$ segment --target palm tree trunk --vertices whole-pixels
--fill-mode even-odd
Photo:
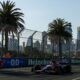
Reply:
[[[8,51],[8,33],[9,32],[5,31],[5,50]]]
[[[54,40],[52,43],[52,53],[54,53]]]
[[[59,37],[59,58],[62,58],[62,48],[61,37]]]
[[[18,35],[18,55],[19,53],[19,41],[20,43],[19,33]]]
[[[55,41],[51,42],[52,46],[52,51],[53,55],[52,58],[55,59],[55,53],[54,44],[55,46],[54,42]]]
[[[4,33],[2,31],[2,50],[3,48],[3,43],[4,37]]]
[[[12,42],[13,40],[12,45],[12,50],[14,51],[15,50],[14,45],[15,47],[14,40],[14,34],[12,32]]]
[[[54,41],[51,41],[51,43],[52,51],[51,51],[53,55],[52,56],[54,59]]]

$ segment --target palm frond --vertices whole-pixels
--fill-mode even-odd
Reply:
[[[4,29],[8,31],[9,32],[14,31],[15,32],[19,30],[20,29],[24,28],[24,25],[23,24],[25,23],[23,19],[22,18],[24,14],[21,12],[19,11],[22,9],[18,8],[15,8],[15,2],[11,1],[2,1],[4,2],[0,2],[1,6],[0,11],[0,21],[2,24],[0,24],[1,25],[3,25],[4,28],[4,26],[6,27]],[[4,25],[8,25],[6,26]]]
[[[72,36],[72,32],[71,23],[66,22],[64,19],[58,18],[55,20],[52,21],[54,22],[49,23],[49,26],[48,31],[49,37],[53,35],[54,36],[60,36],[64,38],[71,38]]]

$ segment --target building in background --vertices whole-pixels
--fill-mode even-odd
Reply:
[[[32,36],[28,36],[30,37],[28,38],[26,46],[31,46],[32,41],[30,40],[32,40]]]
[[[47,44],[46,52],[51,53],[52,53],[52,48],[54,47],[50,44]]]
[[[42,32],[42,37],[41,48],[42,52],[44,49],[44,53],[47,47],[47,32],[45,31]]]
[[[76,46],[76,56],[80,56],[80,27],[77,27],[77,35]]]
[[[37,40],[33,45],[33,47],[40,51],[40,42]]]
[[[77,27],[77,39],[80,40],[80,27]]]
[[[79,51],[80,51],[80,27],[78,27],[77,30],[77,35],[76,46],[76,50]]]
[[[8,41],[9,39],[8,44],[8,50],[13,50],[18,51],[18,40],[13,38],[9,38]]]

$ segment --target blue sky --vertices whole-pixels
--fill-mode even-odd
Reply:
[[[76,38],[77,34],[77,27],[80,26],[80,0],[14,0],[12,1],[16,2],[16,7],[17,7],[21,8],[23,13],[24,13],[25,27],[29,29],[41,31],[45,31],[43,30],[47,31],[48,27],[48,24],[54,20],[54,19],[59,18],[63,18],[67,21],[72,23],[73,35],[74,38]],[[2,1],[4,0],[0,0]]]

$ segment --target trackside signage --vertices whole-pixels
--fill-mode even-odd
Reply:
[[[28,59],[28,65],[31,65],[29,66],[34,65],[39,65],[37,64],[44,65],[49,64],[50,60],[49,58],[49,60],[43,59]]]
[[[17,67],[24,67],[36,65],[41,64],[39,65],[44,65],[49,64],[49,62],[53,59],[49,59],[45,58],[44,59],[40,58],[0,58],[0,67],[6,68],[10,68],[14,67],[12,68]],[[80,59],[71,59],[71,64],[73,64],[80,65]],[[69,59],[62,59],[60,62],[64,64],[68,64],[69,63]]]

